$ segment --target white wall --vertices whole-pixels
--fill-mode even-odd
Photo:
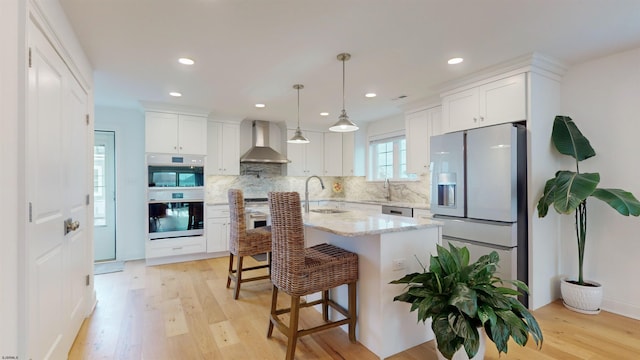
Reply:
[[[581,64],[570,69],[563,82],[562,93],[562,109],[564,114],[571,117],[589,140],[597,155],[580,163],[580,172],[600,172],[601,178],[600,187],[621,188],[631,192],[640,198],[640,168],[637,157],[640,128],[640,48]],[[588,202],[588,224],[585,257],[585,278],[602,283],[604,287],[603,309],[640,319],[640,288],[637,277],[640,273],[640,242],[637,237],[640,232],[640,218],[622,216],[605,204],[592,197]],[[562,260],[561,273],[577,277],[577,254],[573,216],[564,216],[562,220]]]
[[[95,130],[104,130],[115,131],[116,173],[116,259],[120,261],[135,259],[141,259],[145,257],[145,200],[146,179],[145,168],[145,140],[144,113],[140,110],[105,107],[98,106],[95,110]]]

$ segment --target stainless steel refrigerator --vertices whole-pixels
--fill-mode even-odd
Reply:
[[[446,248],[448,243],[453,243],[457,246],[466,246],[470,251],[472,261],[494,250],[498,252],[500,259],[498,274],[502,279],[518,279],[528,284],[527,227],[526,139],[526,127],[521,124],[502,124],[492,126],[431,137],[431,164],[432,168],[431,189],[431,211],[436,219],[443,222],[443,240]]]

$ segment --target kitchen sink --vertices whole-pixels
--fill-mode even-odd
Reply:
[[[346,210],[334,209],[312,209],[309,211],[324,214],[329,214],[342,213],[347,212]]]

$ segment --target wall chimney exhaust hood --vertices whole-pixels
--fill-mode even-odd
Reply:
[[[266,163],[285,164],[290,162],[287,158],[270,147],[269,146],[269,122],[267,121],[254,120],[252,126],[253,146],[243,155],[239,158],[241,163]]]

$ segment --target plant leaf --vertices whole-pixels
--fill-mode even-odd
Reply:
[[[462,283],[458,283],[454,288],[449,301],[449,304],[456,307],[462,312],[473,318],[476,316],[477,310],[477,295],[475,291],[467,286],[468,285]]]
[[[556,183],[555,178],[547,180],[545,185],[543,194],[539,200],[537,205],[538,215],[540,217],[544,217],[548,212],[549,206],[553,204],[553,201],[555,197]]]
[[[599,173],[578,173],[570,171],[558,171],[555,178],[556,184],[556,189],[554,192],[554,207],[557,212],[563,214],[569,214],[574,212],[580,203],[592,194],[595,190],[600,180]]]
[[[459,264],[457,264],[453,257],[451,253],[443,247],[437,244],[437,252],[438,256],[437,257],[441,267],[446,275],[453,274],[451,273],[456,273],[459,268]]]
[[[621,214],[627,216],[631,215],[636,216],[640,216],[640,202],[636,199],[632,193],[619,189],[601,189],[599,188],[594,191],[592,195],[597,198],[605,202]]]
[[[557,150],[562,154],[571,156],[579,161],[592,157],[596,155],[595,151],[591,146],[589,140],[584,136],[570,117],[566,116],[556,116],[554,120],[552,135],[552,141]]]

